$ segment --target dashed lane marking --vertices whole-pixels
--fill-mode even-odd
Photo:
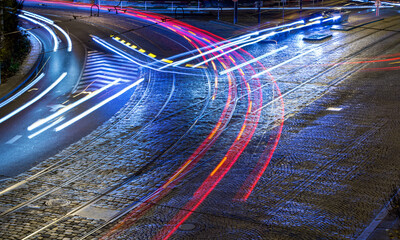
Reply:
[[[22,135],[17,135],[11,139],[10,140],[5,143],[7,144],[11,144],[15,143],[18,139],[22,137]]]

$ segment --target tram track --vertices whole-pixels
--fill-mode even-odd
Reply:
[[[360,66],[353,67],[351,71],[347,72],[347,74],[340,76],[329,83],[329,84],[323,86],[326,86],[328,88],[337,84],[344,80],[352,74],[364,67],[364,65]],[[324,72],[314,76],[310,81],[315,79],[315,78],[319,77],[328,72],[331,71],[336,68],[336,66],[332,66],[332,67],[328,69]],[[359,54],[359,52],[354,54],[355,55]],[[390,38],[392,36],[390,36],[386,38]],[[361,50],[359,51],[361,52],[365,49]],[[167,206],[163,205],[165,206],[163,207],[169,207]],[[327,89],[325,92],[328,91]],[[300,85],[301,86],[304,84]],[[368,48],[367,46],[366,48]],[[242,95],[241,97],[243,97]],[[225,130],[227,130],[226,128]],[[188,209],[187,211],[189,211]],[[199,213],[198,211],[197,213]]]
[[[63,166],[65,165],[62,165],[58,166],[52,166],[52,168],[50,168],[42,172],[38,175],[32,179],[27,180],[30,181],[36,178],[43,176],[43,174],[46,174],[51,172],[52,171],[57,169],[57,167]],[[342,80],[345,79],[338,78],[337,81],[333,81],[332,83],[327,86],[328,88],[337,84]],[[204,113],[205,109],[204,108],[203,114],[205,115],[201,115],[201,117],[207,116],[207,115],[212,113],[213,112]],[[240,96],[235,100],[234,99],[235,103],[245,96],[245,95]],[[324,74],[328,72],[328,71],[319,74],[313,78],[318,78],[316,77],[321,76]],[[89,143],[97,141],[95,140],[99,138],[103,135],[99,135],[98,138],[94,139]],[[354,72],[355,72],[362,68],[362,66],[359,66],[361,67],[355,69]],[[301,83],[303,84],[299,86],[299,88],[296,88],[296,90],[300,88],[302,86],[307,83]],[[218,108],[212,111],[217,111],[223,108],[221,107]],[[329,68],[329,71],[333,70],[336,66],[332,66],[330,70]],[[85,148],[89,146],[87,145],[81,149],[79,150],[81,151],[85,149]],[[265,85],[260,87],[260,89],[262,89],[266,86],[269,84],[267,84]],[[225,131],[229,129],[229,127],[227,127],[222,130]],[[107,190],[103,195],[103,196],[109,193]],[[18,210],[16,209],[13,210],[6,213],[5,214],[9,213],[13,211]],[[15,186],[15,187],[9,190],[9,191],[21,185]],[[207,97],[208,101],[210,100],[210,97]],[[200,119],[200,117],[199,115],[196,119]],[[93,201],[99,200],[97,199],[93,199]],[[152,121],[154,122],[155,121],[155,117]],[[205,104],[206,107],[209,104]],[[1,194],[0,195],[5,193],[1,192]],[[90,202],[89,204],[93,203],[94,202]],[[291,71],[294,72],[295,72],[295,70]],[[106,132],[102,133],[105,134],[106,134]],[[79,208],[77,211],[82,208]],[[173,113],[171,114],[175,114],[177,113]],[[69,181],[66,182],[70,183]],[[351,75],[353,73],[352,71]],[[287,93],[290,94],[290,93],[291,92]],[[261,110],[262,109],[258,110],[261,111]],[[128,114],[125,115],[128,116]],[[57,190],[52,191],[53,192]],[[139,101],[140,102],[142,99]],[[119,150],[114,150],[117,151]],[[62,163],[65,164],[67,163]],[[254,89],[253,91],[255,91]],[[274,99],[273,101],[275,101]],[[264,106],[266,106],[265,104]],[[160,111],[159,113],[161,113]],[[122,121],[121,119],[120,121]],[[117,124],[116,122],[115,124]],[[133,135],[132,137],[134,137]],[[170,149],[169,147],[168,149]],[[76,154],[78,154],[77,152]],[[229,121],[228,122],[229,124]],[[111,130],[111,127],[110,128]],[[26,204],[25,205],[26,207]]]

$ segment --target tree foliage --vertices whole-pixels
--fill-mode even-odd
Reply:
[[[18,15],[22,7],[22,2],[18,2],[15,0],[3,0],[4,8],[3,15],[3,19],[4,23],[2,27],[3,28],[4,38],[2,44],[1,43],[0,58],[1,62],[2,82],[7,78],[15,74],[18,70],[20,65],[29,51],[30,46],[29,41],[26,36],[19,31],[18,26],[19,22]]]

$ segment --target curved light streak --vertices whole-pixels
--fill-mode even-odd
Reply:
[[[203,202],[230,170],[249,143],[256,129],[260,115],[260,112],[251,112],[252,101],[250,100],[251,89],[246,82],[249,100],[248,108],[243,125],[237,137],[224,157],[207,178],[196,191],[188,202],[169,222],[153,239],[168,239],[191,215]],[[259,97],[260,106],[262,101]],[[245,79],[243,79],[245,83]]]
[[[275,80],[273,80],[274,85],[278,94],[278,98],[266,104],[269,105],[277,100],[279,100],[281,104],[280,122],[279,126],[275,128],[276,133],[272,136],[270,136],[268,141],[267,146],[261,155],[256,165],[239,190],[234,199],[240,201],[247,201],[252,192],[263,174],[267,168],[278,144],[282,132],[284,121],[284,104],[282,94]],[[261,108],[254,111],[261,111],[264,106]]]
[[[309,20],[310,22],[322,19],[324,17],[320,16],[318,17],[316,17]]]
[[[244,63],[238,65],[234,67],[227,69],[223,71],[219,72],[219,75],[225,74],[233,71],[238,69],[255,62],[259,61],[259,60],[276,53],[281,51],[289,47],[286,45],[280,48],[267,53],[251,60]]]
[[[218,122],[211,133],[209,135],[200,145],[187,160],[170,178],[166,183],[157,190],[142,200],[138,203],[130,207],[127,211],[131,211],[120,224],[116,225],[111,231],[110,233],[100,239],[107,239],[111,235],[115,234],[126,222],[130,217],[135,216],[135,218],[142,214],[150,208],[148,202],[153,202],[158,201],[174,188],[179,180],[181,180],[197,163],[204,155],[208,150],[215,142],[221,133],[223,132],[231,117],[236,105],[236,100],[232,100],[236,98],[236,89],[235,84],[232,84],[233,79],[229,73],[228,76],[229,84],[228,93],[228,97],[223,111]],[[190,43],[199,50],[198,46],[194,42]],[[219,73],[215,69],[215,74]]]
[[[1,123],[7,120],[17,114],[31,105],[40,99],[51,90],[64,79],[67,74],[67,72],[64,72],[60,77],[45,90],[33,99],[4,117],[0,119],[0,123]]]
[[[251,78],[253,79],[259,77],[259,76],[271,71],[292,61],[310,53],[315,51],[322,47],[318,47],[307,51],[292,58],[274,66],[263,71],[252,76]]]
[[[60,27],[54,23],[55,22],[51,20],[42,16],[26,11],[22,10],[22,11],[24,14],[34,18],[45,22],[53,26],[59,30],[65,37],[67,41],[68,44],[67,51],[70,52],[72,51],[72,42],[68,34]]]
[[[44,73],[41,73],[37,78],[32,81],[32,82],[22,89],[17,93],[11,97],[9,98],[5,101],[1,103],[0,104],[0,108],[4,107],[6,105],[11,102],[24,93],[34,85],[42,79],[45,75]]]
[[[104,100],[98,104],[89,109],[75,117],[63,124],[56,128],[55,131],[59,131],[71,125],[90,114],[91,113],[109,102],[113,100],[132,88],[140,83],[145,79],[143,78],[141,79],[140,79],[134,83],[128,86],[116,94]]]
[[[40,130],[35,133],[28,136],[29,139],[31,139],[36,136],[42,133],[47,130],[56,125],[65,119],[66,118],[62,117],[58,119],[49,125]]]
[[[213,60],[226,54],[244,47],[258,42],[264,40],[269,37],[273,36],[277,34],[299,29],[313,25],[321,23],[320,18],[316,18],[311,22],[306,24],[305,23],[304,20],[297,21],[289,24],[279,26],[248,34],[241,36],[236,39],[229,41],[228,44],[223,45],[219,45],[215,44],[216,47],[212,49],[207,51],[188,58],[183,59],[174,63],[167,64],[159,69],[162,69],[171,66],[177,66],[195,59],[206,55],[214,52],[221,51],[222,53],[218,55],[203,61],[192,66],[194,68]],[[272,31],[268,33],[259,36],[254,38],[250,38],[250,36],[257,35],[261,33],[268,31]],[[223,50],[239,44],[243,44],[236,47],[224,53]],[[304,24],[296,27],[291,28],[287,28],[291,26],[297,25]],[[281,29],[286,28],[285,30],[279,31],[273,31],[277,29]],[[208,48],[214,44],[205,47],[203,48]],[[331,19],[334,20],[334,18]]]
[[[241,128],[244,130],[240,132],[242,133],[246,133],[236,139],[236,141],[240,141],[239,145],[237,146],[240,146],[240,150],[236,151],[235,152],[231,157],[231,159],[225,161],[227,162],[220,165],[227,165],[220,168],[222,169],[216,171],[217,174],[213,175],[213,177],[215,177],[212,182],[206,183],[208,184],[212,184],[212,185],[209,189],[205,189],[207,190],[206,194],[196,196],[196,198],[200,197],[202,201],[198,202],[195,202],[195,207],[198,207],[201,203],[213,189],[224,176],[237,159],[241,153],[247,145],[247,144],[250,140],[253,133],[254,133],[255,129],[256,121],[255,123],[249,122],[253,119],[251,119],[246,122],[245,120],[245,124],[255,124],[247,129],[245,129],[249,131],[244,131],[245,128]],[[224,66],[229,66],[229,64],[224,65],[223,61],[220,63]],[[181,220],[180,223],[184,222],[187,218]],[[251,109],[251,102],[250,100],[249,109]],[[238,99],[235,99],[231,101],[234,102]],[[250,111],[248,111],[246,115],[250,113]],[[252,118],[256,117],[257,116],[252,116]],[[252,114],[257,115],[254,112]],[[173,235],[173,232],[169,233]],[[176,228],[179,227],[177,224]],[[221,170],[221,174],[219,173]],[[246,135],[246,137],[243,136]]]
[[[243,39],[239,39],[220,46],[215,45],[215,48],[213,48],[202,53],[200,48],[197,50],[200,51],[200,54],[187,58],[178,61],[170,64],[168,64],[160,68],[161,69],[171,66],[175,66],[174,67],[198,58],[210,54],[220,51],[221,51],[223,55],[223,50],[224,50],[233,46],[244,43],[246,43],[246,44],[244,44],[236,49],[258,42],[265,39],[267,37],[271,36],[275,34],[274,32],[268,34],[260,36],[256,38],[252,39],[249,37],[247,37]],[[208,46],[201,48],[204,49],[209,49],[211,45],[206,45]],[[251,40],[250,44],[245,42],[247,42],[247,40]],[[197,65],[198,67],[198,64],[194,65],[196,66]],[[203,61],[202,64],[204,63]]]
[[[22,18],[32,22],[38,25],[39,25],[48,31],[49,33],[52,37],[54,42],[54,46],[53,51],[56,52],[58,48],[58,41],[56,36],[53,30],[52,31],[49,27],[42,23],[31,18],[21,14],[17,15]]]
[[[259,112],[251,112],[250,88],[248,84],[249,100],[249,106],[244,125],[235,141],[234,146],[230,149],[239,149],[227,154],[230,156],[222,162],[214,173],[209,181],[202,184],[203,188],[200,193],[194,196],[195,200],[191,201],[187,206],[191,206],[189,212],[198,207],[201,203],[214,188],[225,175],[236,161],[246,147],[250,140],[252,135],[253,135],[258,122]],[[112,229],[110,234],[105,235],[102,239],[106,238],[117,231],[130,217],[135,216],[136,219],[145,211],[151,207],[150,202],[153,203],[159,200],[169,191],[176,186],[176,182],[184,176],[186,172],[193,168],[196,161],[191,158],[189,158],[186,163],[181,166],[172,176],[168,182],[152,194],[134,206],[135,210],[129,214],[123,221]],[[179,220],[182,215],[183,214],[179,214],[172,220],[173,225],[168,227],[162,233],[168,233],[167,238],[173,234],[173,233],[189,216],[187,215]],[[266,38],[265,36],[261,36],[256,39],[251,39],[251,41],[256,42]],[[200,57],[205,55],[200,49],[196,47],[200,54],[196,57]],[[231,64],[221,61],[220,64],[225,67]],[[224,130],[217,124],[217,125],[214,130],[217,128],[219,132]],[[228,98],[228,102],[236,102],[237,99]],[[256,97],[260,102],[255,105],[257,108],[257,105],[262,106],[261,102],[261,98]],[[204,155],[203,151],[208,151],[202,147],[200,152]],[[210,135],[211,139],[215,139],[213,137],[214,131]],[[160,234],[156,236],[161,236],[164,238],[165,235]],[[211,53],[217,52],[214,50],[208,52]],[[251,117],[248,119],[246,118],[251,113]],[[232,90],[230,86],[228,90]],[[175,229],[171,230],[172,226]],[[194,208],[191,207],[195,204]],[[165,188],[168,191],[164,191]]]
[[[163,68],[156,68],[152,67],[149,65],[144,65],[138,62],[129,56],[125,55],[127,54],[123,52],[117,48],[103,40],[97,37],[98,36],[91,35],[92,39],[97,43],[111,51],[128,60],[140,66],[151,69],[157,71],[161,71],[161,70]],[[179,74],[192,75],[196,75],[194,74],[181,72],[167,71],[162,71],[162,72],[174,73]]]
[[[322,22],[333,21],[341,18],[341,16],[336,16],[334,17],[322,20]]]
[[[216,59],[231,52],[233,52],[246,46],[251,45],[260,41],[264,40],[268,37],[272,36],[276,34],[275,32],[271,32],[273,33],[266,34],[259,37],[255,38],[250,42],[247,42],[241,45],[224,52],[218,55],[216,55],[201,62],[194,65],[193,64],[193,68],[197,67],[204,64]]]
[[[86,101],[90,99],[109,88],[114,85],[118,83],[121,79],[118,79],[113,82],[89,94],[75,102],[64,107],[55,113],[45,118],[41,119],[30,125],[27,129],[30,131],[36,128],[53,119],[68,111]]]
[[[239,36],[228,40],[218,41],[220,42],[210,44],[206,46],[200,48],[200,50],[208,49],[212,47],[221,46],[222,46],[226,43],[232,44],[233,45],[228,45],[228,47],[237,44],[245,42],[249,40],[255,40],[250,38],[253,36],[257,36],[261,34],[259,33],[262,33],[275,30],[300,24],[305,24],[305,20],[302,20],[287,24],[269,28]],[[169,59],[173,59],[179,57],[185,56],[186,55],[191,54],[197,51],[196,49],[189,51],[175,55],[171,57],[169,57]]]

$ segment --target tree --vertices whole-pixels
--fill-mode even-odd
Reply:
[[[1,7],[3,11],[1,24],[2,36],[0,55],[2,78],[7,78],[11,76],[17,72],[20,65],[28,52],[30,47],[29,42],[26,36],[20,32],[18,26],[19,22],[18,15],[21,10],[23,5],[23,1],[9,0],[0,0],[2,3]]]

